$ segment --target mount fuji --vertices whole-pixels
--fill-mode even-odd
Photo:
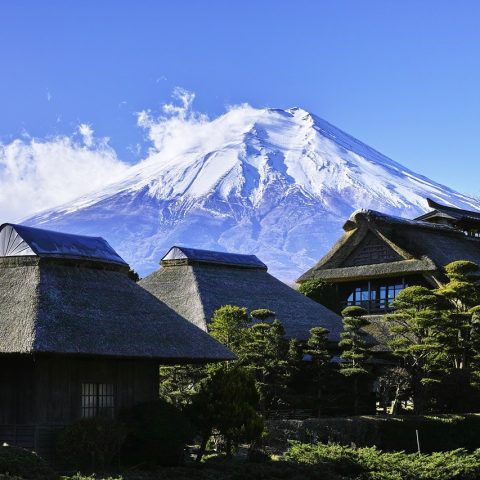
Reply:
[[[148,158],[129,168],[123,177],[98,191],[28,219],[23,223],[67,232],[102,236],[143,276],[157,268],[160,259],[172,245],[177,245],[255,254],[268,265],[271,273],[286,281],[292,281],[321,257],[341,234],[341,226],[355,209],[367,208],[410,218],[425,212],[427,196],[444,204],[480,211],[480,202],[409,170],[313,114],[301,109],[259,109],[241,105],[212,120],[201,118],[186,123],[182,132],[172,136],[164,126],[152,126],[151,133],[158,139]]]

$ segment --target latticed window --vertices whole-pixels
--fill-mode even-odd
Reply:
[[[114,391],[113,384],[93,383],[82,383],[81,400],[81,418],[88,418],[100,416],[114,417]]]
[[[354,305],[364,307],[368,312],[383,311],[388,311],[392,309],[392,303],[400,292],[407,287],[403,280],[401,282],[389,284],[378,285],[366,284],[356,288],[351,292],[347,298],[346,306],[350,306]]]

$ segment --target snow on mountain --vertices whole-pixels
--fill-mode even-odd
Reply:
[[[462,208],[480,210],[479,202],[413,172],[388,158],[320,118],[301,109],[257,109],[247,106],[240,106],[211,121],[202,117],[190,121],[183,118],[174,119],[175,125],[154,122],[147,117],[143,119],[149,130],[154,147],[147,159],[128,169],[123,178],[95,193],[31,218],[24,223],[70,232],[103,236],[142,276],[156,269],[160,259],[170,246],[177,245],[255,254],[268,265],[272,273],[290,282],[320,258],[340,235],[342,224],[355,209],[367,208],[411,218],[427,210],[426,197]]]

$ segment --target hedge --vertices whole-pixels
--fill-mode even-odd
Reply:
[[[440,451],[447,451],[463,448],[470,451],[480,448],[480,415],[469,414],[467,415],[408,416],[397,417],[387,416],[374,416],[312,419],[304,420],[271,420],[267,422],[268,435],[265,439],[265,445],[272,453],[283,453],[288,447],[288,440],[295,440],[305,443],[336,443],[349,446],[354,445],[358,447],[370,447],[375,446],[384,451],[400,451],[417,452],[416,434],[415,430],[419,431],[421,451],[425,453]]]
[[[458,449],[453,451],[421,455],[403,452],[385,453],[373,447],[356,449],[336,444],[302,444],[294,441],[284,456],[285,461],[298,464],[309,465],[315,468],[328,468],[347,479],[384,480],[475,480],[480,478],[480,449],[470,453],[463,449]]]

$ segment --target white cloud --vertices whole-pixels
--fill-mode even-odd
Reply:
[[[66,135],[46,140],[39,140],[24,136],[7,144],[0,144],[0,222],[15,221],[35,213],[69,201],[102,187],[121,177],[129,167],[119,160],[115,152],[108,144],[106,140],[94,140],[91,128],[85,125],[78,127],[83,139],[82,145]]]
[[[172,94],[173,102],[163,105],[162,109],[163,113],[156,118],[149,109],[138,113],[137,120],[138,125],[146,130],[148,139],[152,142],[153,147],[150,151],[150,157],[144,161],[167,161],[173,158],[188,155],[192,152],[200,153],[209,151],[225,141],[225,136],[234,137],[234,132],[242,134],[248,131],[252,126],[257,110],[246,104],[227,107],[228,116],[223,115],[210,120],[207,115],[195,111],[192,107],[195,98],[195,94],[184,89],[177,87]],[[228,126],[222,124],[228,121]]]
[[[17,221],[37,213],[71,201],[102,188],[126,176],[131,168],[138,168],[121,162],[106,138],[97,138],[91,125],[82,122],[71,136],[61,136],[45,139],[34,139],[26,131],[17,139],[9,143],[0,144],[0,223],[7,221]],[[251,128],[248,111],[255,112],[249,105],[230,107],[228,118],[224,115],[211,120],[206,115],[193,110],[192,105],[195,97],[193,93],[177,87],[172,94],[173,101],[162,106],[162,112],[158,117],[148,110],[137,113],[138,126],[144,129],[152,146],[144,159],[140,161],[138,167],[147,163],[154,166],[161,162],[202,152],[206,153],[226,140],[222,137],[244,132]],[[129,149],[138,156],[142,150],[141,145],[131,145]],[[221,124],[228,120],[228,125]]]
[[[83,143],[88,147],[92,147],[93,143],[93,136],[94,132],[90,125],[86,124],[87,123],[83,123],[78,126],[78,131],[82,137],[83,139]]]

